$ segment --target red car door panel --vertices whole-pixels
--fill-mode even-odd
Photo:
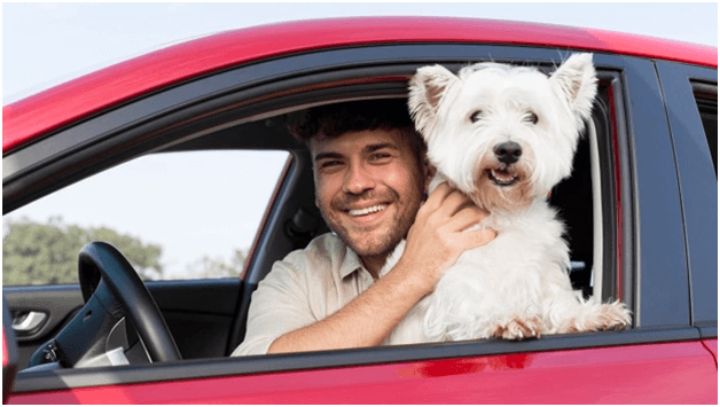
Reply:
[[[712,355],[716,366],[717,368],[717,355],[718,343],[717,339],[713,339],[709,340],[704,340],[702,341],[704,345]]]
[[[310,403],[529,403],[717,403],[717,386],[707,387],[708,378],[716,375],[716,366],[701,341],[691,341],[575,350],[555,351],[424,361],[379,365],[160,382],[93,387],[13,395],[9,402],[16,403]]]

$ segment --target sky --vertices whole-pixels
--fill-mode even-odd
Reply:
[[[6,3],[2,7],[2,96],[4,105],[97,69],[176,43],[222,31],[275,22],[316,18],[382,15],[454,16],[538,22],[619,31],[717,46],[717,5],[713,3],[408,3],[211,3]],[[165,260],[174,275],[181,275],[189,264],[205,255],[229,258],[234,248],[249,248],[267,200],[286,156],[280,152],[234,158],[230,168],[214,155],[194,158],[190,165],[187,157],[179,156],[160,162],[147,157],[131,163],[122,169],[130,178],[122,178],[113,170],[102,180],[93,180],[70,187],[54,196],[55,201],[37,202],[10,214],[43,220],[59,211],[66,222],[92,226],[104,225],[166,246]],[[245,177],[241,187],[235,179],[219,181],[226,184],[209,185],[199,169],[234,174],[265,174],[261,177]],[[119,191],[138,189],[133,174],[143,179],[142,195],[127,200]],[[179,187],[173,196],[171,184],[179,179],[196,186],[193,195]],[[215,196],[220,189],[225,195],[210,202],[207,196]]]
[[[226,30],[282,21],[345,16],[388,15],[454,16],[529,21],[613,30],[681,40],[717,46],[717,6],[713,3],[639,3],[633,4],[611,3],[594,4],[492,3],[342,3],[333,2],[318,4],[255,4],[251,3],[235,4],[221,3],[209,4],[175,3],[154,4],[136,3],[119,4],[25,3],[4,3],[3,11],[3,105],[48,87],[108,65],[174,43]]]

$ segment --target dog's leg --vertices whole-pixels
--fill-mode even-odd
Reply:
[[[560,311],[551,312],[553,322],[552,333],[565,333],[595,331],[616,330],[622,330],[631,324],[631,313],[624,304],[618,301],[610,303],[597,303],[590,301],[583,301],[570,306],[566,306]]]
[[[543,331],[543,322],[541,318],[536,316],[532,317],[521,317],[517,316],[504,323],[495,325],[492,331],[491,337],[500,338],[508,340],[519,340],[531,338],[540,338]]]
[[[624,304],[617,301],[610,303],[606,303],[600,304],[588,302],[581,304],[579,312],[573,317],[567,319],[564,325],[560,327],[561,332],[578,332],[591,331],[620,330],[624,329],[631,324],[631,314]]]

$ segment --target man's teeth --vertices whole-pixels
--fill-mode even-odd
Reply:
[[[381,211],[385,209],[387,205],[377,205],[366,208],[360,209],[355,209],[349,210],[349,214],[352,216],[361,216]]]

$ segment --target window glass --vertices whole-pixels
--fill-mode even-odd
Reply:
[[[717,176],[717,90],[716,86],[701,84],[694,84],[697,105],[699,110],[709,149],[712,159],[714,169]]]
[[[274,188],[288,158],[288,153],[283,151],[252,151],[224,150],[162,153],[141,157],[78,182],[7,214],[3,219],[3,285],[77,283],[77,256],[83,245],[94,240],[107,241],[119,249],[130,261],[144,280],[154,280],[237,277],[240,273]]]

